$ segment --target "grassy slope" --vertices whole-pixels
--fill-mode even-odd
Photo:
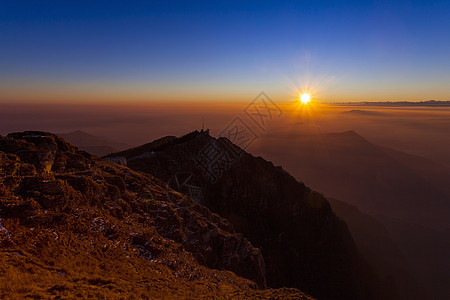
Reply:
[[[312,299],[296,289],[258,290],[254,282],[240,277],[229,271],[220,271],[201,266],[190,252],[186,251],[183,245],[161,235],[155,223],[161,212],[175,212],[179,210],[163,196],[167,191],[163,183],[150,176],[140,174],[129,169],[79,152],[56,137],[28,137],[29,143],[22,139],[0,138],[0,241],[0,298],[22,299],[27,298],[91,298],[116,299],[120,298],[185,299],[203,298],[218,299]],[[55,159],[49,159],[52,147],[57,147]],[[193,201],[179,193],[177,201]],[[201,213],[192,211],[203,222],[208,222]],[[41,163],[46,160],[54,166],[50,169],[46,164]],[[152,199],[145,199],[145,194],[152,194]]]

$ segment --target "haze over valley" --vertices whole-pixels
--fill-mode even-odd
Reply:
[[[0,9],[0,299],[153,299],[446,300],[450,299],[450,21],[450,2],[446,0],[353,1],[117,1],[61,1],[1,0]]]

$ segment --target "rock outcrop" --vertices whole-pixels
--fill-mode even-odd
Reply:
[[[215,139],[205,132],[194,132],[178,139],[167,137],[148,144],[111,155],[127,157],[129,168],[151,174],[167,182],[178,174],[189,173],[200,179],[202,194],[198,200],[213,211],[225,217],[255,245],[261,249],[267,266],[267,284],[272,287],[286,286],[299,288],[320,299],[373,299],[377,297],[376,284],[377,279],[371,269],[360,256],[345,223],[334,214],[326,198],[297,181],[280,167],[276,167],[262,158],[253,156],[243,151],[224,138]],[[154,153],[150,157],[144,153]]]
[[[256,287],[265,288],[265,264],[259,249],[254,247],[242,234],[236,233],[231,223],[185,195],[172,190],[164,183],[150,175],[137,172],[79,150],[53,134],[41,132],[12,133],[6,137],[0,137],[0,243],[3,253],[19,253],[14,259],[51,260],[50,265],[55,266],[48,269],[57,272],[76,274],[57,260],[63,257],[76,261],[82,255],[91,255],[105,259],[105,266],[113,263],[112,256],[132,265],[143,264],[151,270],[160,270],[154,274],[171,273],[164,278],[170,288],[170,282],[201,280],[206,287],[209,283],[217,295],[228,295],[227,291],[246,297],[307,299],[307,296],[296,290],[270,290],[259,292]],[[231,271],[250,280],[243,279],[229,272],[216,271],[211,269]],[[57,287],[51,291],[64,295],[61,289]],[[14,260],[8,255],[6,260]],[[205,289],[199,289],[197,295]]]

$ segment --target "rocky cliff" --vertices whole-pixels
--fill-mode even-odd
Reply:
[[[164,183],[150,175],[140,173],[81,151],[54,135],[42,132],[23,132],[0,137],[0,257],[0,298],[14,295],[24,297],[126,297],[133,295],[145,298],[171,298],[200,297],[280,299],[311,299],[296,289],[257,290],[265,287],[265,264],[259,249],[254,247],[242,234],[236,233],[231,223],[190,198],[171,189]]]
[[[188,193],[199,202],[226,218],[255,245],[261,249],[267,268],[267,284],[272,287],[286,286],[299,288],[320,299],[377,299],[377,279],[371,270],[360,256],[345,223],[334,214],[326,198],[297,181],[280,167],[276,167],[262,158],[250,155],[224,138],[215,139],[205,132],[194,132],[180,138],[168,137],[133,149],[110,155],[110,159],[121,157],[126,159],[128,167],[151,174]]]

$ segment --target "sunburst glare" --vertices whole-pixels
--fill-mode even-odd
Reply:
[[[304,104],[309,104],[311,100],[311,96],[308,94],[302,94],[299,98],[301,103]]]

